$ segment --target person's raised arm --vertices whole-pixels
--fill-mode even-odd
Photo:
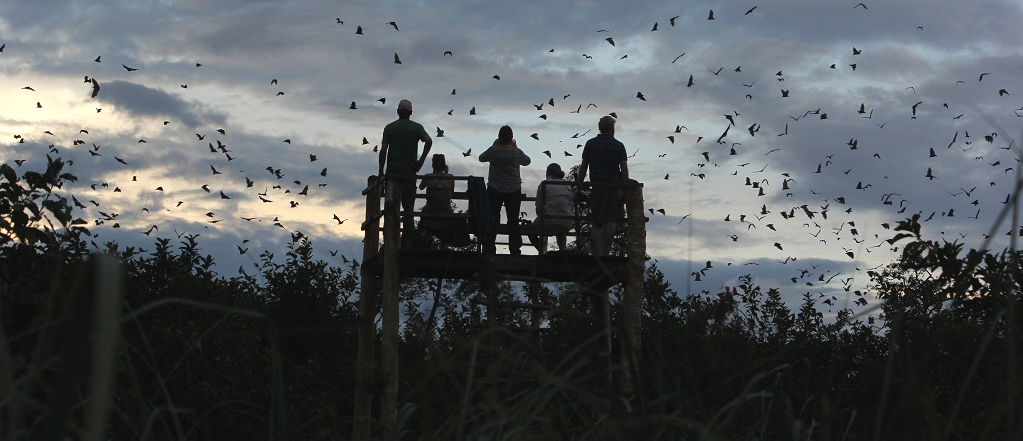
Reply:
[[[420,140],[424,143],[423,151],[419,159],[416,164],[416,173],[420,172],[419,171],[425,163],[425,161],[431,149],[433,143],[432,139],[429,135],[424,132]]]
[[[519,150],[519,161],[520,165],[524,166],[528,166],[531,162],[531,158],[527,155],[520,149]]]
[[[383,177],[384,173],[384,168],[387,156],[389,144],[385,142],[382,142],[379,152],[379,164],[378,177]]]
[[[493,146],[490,147],[484,150],[479,156],[479,161],[482,162],[489,162],[491,158]]]

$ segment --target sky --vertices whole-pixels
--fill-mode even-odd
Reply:
[[[647,251],[677,291],[717,293],[746,273],[763,288],[778,288],[791,303],[807,292],[838,307],[851,306],[870,281],[866,271],[894,261],[900,249],[887,243],[897,222],[920,213],[925,237],[981,246],[991,231],[990,249],[1009,247],[1010,220],[1000,216],[1018,173],[1023,114],[1023,59],[1018,34],[1023,2],[1004,0],[912,0],[880,2],[785,0],[659,2],[537,1],[112,1],[16,0],[0,6],[0,161],[23,161],[16,171],[40,170],[48,153],[73,162],[69,170],[80,179],[62,190],[87,206],[76,213],[90,222],[94,243],[113,241],[152,250],[155,239],[196,233],[203,252],[214,255],[219,275],[252,274],[263,249],[282,259],[285,245],[297,231],[311,238],[318,257],[336,265],[360,256],[365,200],[360,193],[377,167],[376,147],[401,98],[414,102],[414,117],[435,138],[432,153],[445,153],[453,174],[486,176],[487,166],[476,159],[506,123],[533,164],[522,169],[523,188],[531,194],[551,161],[566,169],[579,164],[583,143],[595,134],[598,118],[613,113],[618,119],[615,136],[627,146],[631,178],[641,181],[649,213]],[[94,98],[87,77],[101,88]]]

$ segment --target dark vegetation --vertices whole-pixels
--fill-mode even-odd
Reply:
[[[924,240],[916,217],[901,222],[893,242],[903,247],[902,259],[872,274],[873,305],[857,313],[845,308],[832,318],[818,311],[815,296],[807,295],[798,310],[789,310],[776,289],[763,289],[747,276],[733,291],[715,296],[680,296],[653,263],[646,270],[642,357],[636,393],[628,402],[601,387],[604,378],[591,356],[596,339],[587,301],[573,285],[545,286],[541,297],[551,305],[541,337],[525,338],[511,331],[481,330],[486,309],[472,301],[478,294],[475,282],[406,281],[403,286],[405,317],[401,348],[400,437],[414,439],[504,438],[519,439],[1023,439],[1023,370],[1020,361],[1020,253],[965,250],[960,244]],[[108,242],[106,258],[86,251],[87,233],[58,188],[76,178],[62,172],[63,162],[51,159],[45,172],[17,174],[5,164],[0,173],[0,436],[4,439],[347,439],[351,432],[359,267],[336,268],[313,258],[309,238],[296,236],[282,259],[264,252],[259,275],[222,278],[193,235],[175,243],[161,238],[145,251]],[[529,313],[510,313],[502,319],[509,328],[529,326]],[[498,339],[503,349],[495,353],[482,350]],[[617,314],[618,291],[612,292],[612,316]],[[504,296],[516,295],[520,289],[506,285]]]

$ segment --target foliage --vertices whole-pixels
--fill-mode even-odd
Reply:
[[[6,164],[0,165],[0,246],[5,246],[12,242],[30,245],[41,243],[52,248],[59,243],[59,231],[85,224],[84,220],[72,218],[72,208],[67,199],[53,192],[59,189],[67,182],[74,182],[78,178],[68,173],[61,173],[65,164],[61,158],[54,159],[47,154],[47,167],[43,173],[27,171],[19,178],[13,168]]]
[[[979,434],[978,438],[1009,438],[1020,435],[1022,428],[1015,412],[1021,404],[1020,383],[1020,334],[1023,269],[1020,251],[1005,250],[994,254],[984,250],[964,250],[963,245],[954,242],[922,240],[918,215],[899,223],[897,230],[909,232],[897,235],[891,242],[909,238],[915,239],[904,246],[900,260],[872,276],[877,286],[890,346],[888,375],[894,392],[885,403],[896,416],[886,422],[883,430],[920,430],[903,426],[898,416],[910,414],[919,419],[922,412],[927,436],[946,436],[950,433]]]
[[[1020,253],[965,249],[961,244],[923,240],[917,217],[901,222],[892,243],[905,242],[900,260],[871,274],[877,306],[856,313],[845,308],[830,316],[818,311],[819,296],[806,293],[797,309],[790,309],[776,289],[764,289],[746,275],[717,295],[679,295],[654,263],[647,266],[644,279],[642,353],[635,392],[624,396],[607,386],[622,374],[600,351],[601,331],[592,299],[573,284],[543,286],[532,294],[547,310],[501,310],[497,326],[488,326],[489,309],[476,281],[404,280],[399,429],[405,438],[824,439],[896,438],[1019,439],[1023,426],[1017,417],[1023,396],[1020,357]],[[110,289],[109,264],[87,252],[70,205],[51,190],[74,177],[60,174],[60,160],[51,160],[46,172],[18,177],[5,165],[0,190],[2,237],[0,327],[0,426],[3,439],[95,438],[104,432],[112,439],[344,439],[350,436],[356,340],[358,267],[338,268],[313,258],[311,240],[296,232],[282,261],[264,252],[253,276],[221,277],[195,235],[176,243],[158,238],[150,249],[105,245],[121,284]],[[498,297],[504,302],[530,297],[525,287],[504,283]],[[612,323],[620,322],[622,291],[610,291]],[[114,320],[100,318],[113,300]]]

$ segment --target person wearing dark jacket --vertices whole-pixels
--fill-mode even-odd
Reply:
[[[629,179],[626,150],[623,143],[614,138],[616,118],[605,116],[598,121],[599,134],[587,141],[583,149],[582,158],[576,182],[581,185],[589,169],[591,173],[590,181],[595,184],[599,183],[622,184]],[[609,254],[617,220],[624,218],[622,186],[611,186],[595,185],[591,189],[590,207],[592,228],[591,237],[596,255],[605,256]]]

